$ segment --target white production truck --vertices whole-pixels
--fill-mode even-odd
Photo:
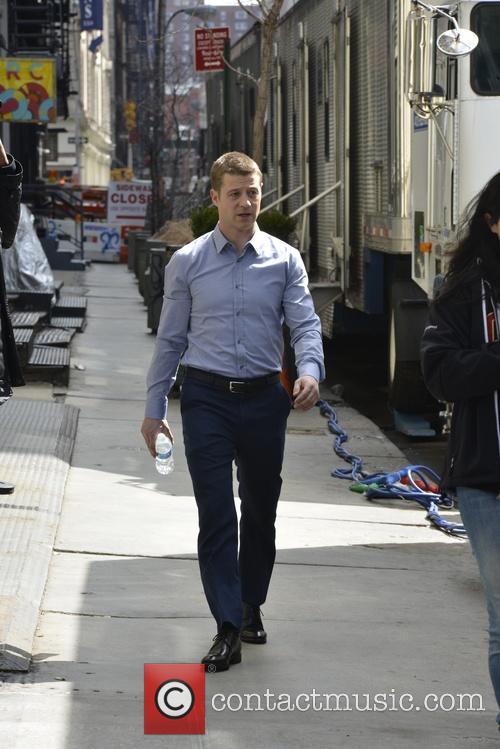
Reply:
[[[365,247],[385,251],[411,252],[411,281],[394,281],[392,285],[390,342],[391,399],[396,410],[411,412],[425,409],[426,398],[422,392],[418,348],[427,310],[427,300],[432,297],[435,282],[446,269],[446,252],[452,245],[457,229],[471,200],[500,168],[500,2],[457,2],[436,7],[422,2],[412,2],[406,18],[401,99],[400,145],[392,168],[398,172],[399,211],[386,220],[375,214],[366,222]]]
[[[297,0],[281,18],[275,37],[266,129],[264,168],[265,211],[276,205],[297,218],[298,245],[310,274],[310,287],[327,336],[335,329],[387,330],[390,396],[398,427],[411,433],[426,433],[399,414],[423,414],[437,408],[421,380],[419,346],[436,277],[445,270],[446,252],[456,234],[458,222],[470,200],[500,167],[500,1],[460,2],[437,5],[415,0]],[[250,126],[255,110],[255,90],[245,73],[258,74],[260,35],[258,24],[231,48],[232,84],[230,121],[221,114],[223,76],[212,75],[207,84],[209,148],[214,159],[228,140],[235,149],[251,152]]]

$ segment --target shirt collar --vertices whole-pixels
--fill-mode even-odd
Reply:
[[[251,246],[257,255],[261,254],[264,246],[264,235],[258,227],[246,246]],[[213,237],[216,250],[219,255],[225,247],[230,243],[229,241],[222,232],[218,223],[213,232]]]

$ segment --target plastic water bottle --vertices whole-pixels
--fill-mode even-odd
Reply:
[[[155,444],[156,456],[156,468],[159,474],[166,475],[170,474],[174,469],[173,448],[171,440],[162,431],[157,436]]]

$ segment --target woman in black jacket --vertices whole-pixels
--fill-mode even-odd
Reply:
[[[21,195],[22,167],[12,156],[8,156],[0,138],[0,249],[10,247],[14,240],[19,219]],[[0,405],[6,401],[12,393],[12,386],[25,385],[17,354],[12,326],[8,308],[2,260],[0,251]],[[12,493],[14,486],[0,482],[0,493]]]
[[[422,339],[422,363],[425,382],[429,390],[438,400],[454,402],[446,469],[443,480],[443,487],[457,495],[460,510],[479,569],[486,596],[489,620],[489,667],[497,702],[500,706],[500,381],[500,174],[499,172],[488,183],[473,203],[452,256],[445,280],[431,307],[430,318]],[[500,711],[496,718],[500,729]]]

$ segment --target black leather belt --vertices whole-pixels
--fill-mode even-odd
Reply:
[[[185,377],[197,380],[220,390],[236,394],[248,394],[262,389],[278,382],[280,378],[279,373],[275,373],[258,378],[248,379],[234,379],[189,366],[185,370]]]

